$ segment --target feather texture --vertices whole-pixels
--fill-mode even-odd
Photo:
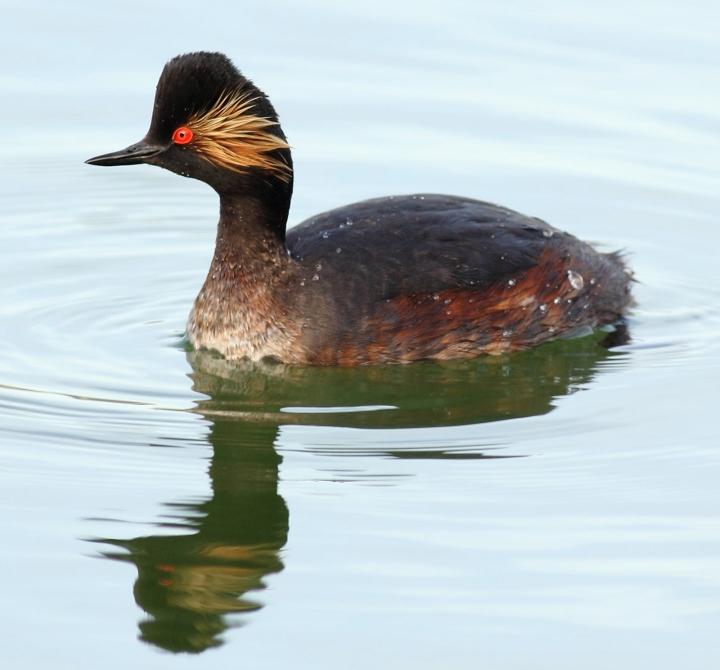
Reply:
[[[255,100],[251,93],[232,91],[222,94],[216,103],[205,112],[194,114],[188,119],[188,125],[194,134],[193,142],[197,151],[214,164],[239,172],[252,168],[259,168],[269,172],[286,183],[291,180],[292,170],[278,151],[290,148],[284,138],[272,131],[280,125],[275,121],[252,113]]]

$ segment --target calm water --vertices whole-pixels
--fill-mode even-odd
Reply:
[[[579,2],[353,3],[173,3],[46,3],[5,1],[0,38],[2,107],[0,261],[0,665],[9,668],[568,668],[709,668],[720,660],[720,445],[717,412],[720,363],[720,287],[717,280],[720,206],[719,9],[715,2]],[[606,248],[626,248],[638,278],[630,344],[607,350],[600,334],[490,360],[355,370],[230,366],[217,358],[185,352],[180,342],[186,316],[211,257],[217,204],[207,187],[149,167],[98,169],[83,165],[84,158],[139,140],[147,127],[156,77],[167,57],[199,47],[225,51],[272,96],[295,150],[297,177],[292,223],[338,204],[387,193],[448,192],[489,199],[538,216]]]

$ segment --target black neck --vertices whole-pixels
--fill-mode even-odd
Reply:
[[[287,257],[284,239],[289,202],[274,202],[264,198],[236,193],[220,194],[220,216],[217,233],[215,255],[213,261],[214,265],[230,266],[236,271],[240,270],[244,274],[249,271],[269,271],[278,261],[283,262]]]
[[[252,171],[244,173],[232,173],[224,170],[222,179],[218,179],[216,183],[211,183],[220,197],[221,225],[224,219],[229,223],[247,224],[253,222],[264,226],[273,231],[280,240],[284,241],[285,231],[293,189],[292,171],[287,182],[260,171]],[[285,161],[292,166],[289,150]]]

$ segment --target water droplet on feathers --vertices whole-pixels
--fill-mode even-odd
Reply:
[[[569,281],[571,285],[575,290],[581,290],[584,286],[584,281],[582,276],[578,273],[572,270],[567,270],[567,276]]]

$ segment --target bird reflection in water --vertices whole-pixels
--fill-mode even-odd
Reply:
[[[599,336],[557,342],[538,349],[502,357],[456,362],[361,368],[308,368],[232,363],[205,352],[189,352],[194,390],[209,396],[195,408],[211,424],[208,439],[213,451],[209,471],[213,496],[204,501],[171,503],[173,522],[160,525],[181,528],[183,534],[146,536],[128,540],[98,539],[93,541],[114,546],[102,556],[134,564],[139,572],[133,589],[136,602],[148,615],[139,623],[140,639],[168,651],[197,653],[221,644],[224,631],[245,619],[231,615],[261,609],[260,594],[266,576],[284,569],[280,554],[288,535],[288,508],[278,492],[278,469],[282,459],[275,448],[279,425],[293,423],[374,428],[461,425],[545,414],[553,408],[557,399],[583,387],[602,369],[622,360],[626,354],[609,351],[606,346],[624,342],[627,333],[623,329],[610,334],[602,343]],[[497,452],[423,451],[410,448],[376,452],[378,456],[401,458],[497,458]],[[382,404],[396,408],[385,411],[341,413],[312,413],[312,407],[353,407]],[[307,408],[295,414],[282,411],[292,407]]]
[[[128,540],[100,540],[125,551],[104,551],[104,556],[136,564],[138,572],[134,592],[136,602],[150,616],[139,624],[141,639],[172,652],[200,652],[221,642],[221,636],[228,626],[224,615],[260,609],[261,603],[247,595],[264,587],[263,578],[284,568],[278,552],[286,544],[288,528],[288,509],[278,492],[278,467],[282,459],[273,448],[276,426],[246,424],[236,420],[214,420],[208,438],[214,449],[209,471],[213,496],[204,501],[168,504],[175,523],[163,523],[163,527],[174,526],[183,529],[183,534],[140,537]]]

